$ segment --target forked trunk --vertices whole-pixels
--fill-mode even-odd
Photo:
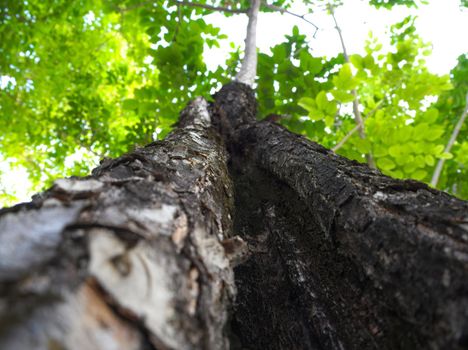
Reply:
[[[0,212],[0,349],[228,349],[462,349],[468,347],[468,204],[418,182],[393,180],[368,167],[346,159],[275,124],[255,121],[256,103],[252,90],[239,82],[224,86],[210,106],[202,99],[196,99],[182,112],[178,128],[167,138],[113,160],[106,160],[87,178],[58,180],[53,187],[30,202]]]

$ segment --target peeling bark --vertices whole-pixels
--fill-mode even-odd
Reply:
[[[224,328],[228,317],[227,309],[235,293],[232,269],[221,243],[231,237],[232,185],[226,169],[226,155],[222,141],[212,129],[206,101],[198,98],[181,113],[181,127],[161,142],[157,142],[113,160],[104,161],[87,179],[74,178],[58,180],[52,188],[28,204],[23,204],[0,212],[0,349],[194,349],[223,349],[229,347]]]
[[[275,124],[255,121],[256,101],[252,90],[246,84],[232,83],[221,88],[211,105],[199,97],[180,114],[179,127],[166,138],[113,160],[105,160],[89,177],[57,180],[52,188],[28,203],[0,211],[0,349],[422,349],[462,349],[468,347],[468,204],[416,181],[397,181],[365,166],[346,159]]]

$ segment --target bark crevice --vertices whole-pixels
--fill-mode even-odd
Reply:
[[[415,181],[399,181],[384,176],[377,171],[338,156],[320,146],[269,122],[258,122],[238,126],[231,138],[236,143],[231,148],[231,173],[235,182],[236,206],[236,223],[241,222],[249,228],[240,230],[244,239],[249,242],[253,231],[268,232],[268,248],[263,248],[261,257],[254,253],[245,266],[236,269],[236,283],[240,285],[235,320],[244,347],[261,348],[269,341],[275,344],[272,348],[376,349],[413,348],[464,348],[468,323],[468,264],[467,203]],[[272,265],[276,255],[282,257],[286,270],[284,278],[290,280],[301,304],[295,314],[308,313],[311,323],[310,335],[315,333],[315,345],[308,341],[296,343],[288,331],[302,322],[283,318],[284,322],[270,323],[288,302],[285,296],[273,298],[265,291],[277,288],[278,280],[266,271],[258,273],[259,266]],[[265,212],[254,218],[249,211],[238,209],[248,206],[254,196],[259,196],[258,207],[268,206]],[[261,319],[268,324],[269,329],[262,340],[250,331]],[[264,295],[270,309],[261,309],[259,300]],[[253,298],[244,292],[244,288],[249,292],[260,290]],[[319,321],[313,317],[318,313],[323,316]],[[267,263],[261,262],[266,256],[271,256]]]

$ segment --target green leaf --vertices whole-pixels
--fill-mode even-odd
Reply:
[[[307,97],[303,97],[298,101],[298,105],[308,111],[311,111],[316,109],[316,100],[312,98]]]
[[[299,30],[297,25],[294,25],[292,31],[293,36],[298,36],[299,34]]]
[[[426,139],[430,141],[434,141],[438,139],[443,135],[445,131],[443,127],[441,126],[434,126],[428,133],[427,132]]]
[[[350,93],[345,92],[340,90],[332,90],[331,92],[335,99],[343,103],[346,103],[351,102],[354,100],[354,96]]]
[[[437,119],[439,115],[439,111],[437,109],[433,108],[429,108],[424,114],[423,117],[424,121],[430,124],[434,123]]]
[[[412,174],[417,168],[415,164],[416,163],[408,163],[404,166],[403,170],[404,168],[405,173],[410,174]]]
[[[358,69],[362,69],[362,63],[363,59],[362,56],[361,56],[357,54],[353,54],[355,55],[351,55],[350,58],[351,63]]]
[[[374,115],[375,117],[375,119],[380,120],[384,119],[385,115],[385,112],[382,110],[377,110]]]
[[[400,155],[396,157],[395,156],[395,161],[397,165],[402,166],[406,164],[407,163],[407,159],[409,156],[404,155]]]
[[[400,170],[392,170],[394,171],[389,171],[389,175],[395,178],[402,179],[404,178],[404,175],[402,171]]]
[[[401,149],[399,145],[394,145],[389,148],[389,153],[392,157],[396,158],[400,156],[401,152]]]
[[[435,164],[435,160],[433,156],[431,155],[426,155],[425,157],[425,161],[428,166],[434,166]]]
[[[338,109],[337,104],[335,101],[329,101],[326,106],[325,111],[328,115],[333,116],[337,113]]]
[[[416,167],[420,168],[424,168],[426,164],[425,159],[425,157],[421,155],[419,155],[415,157],[414,163]]]
[[[411,177],[417,180],[423,180],[427,175],[428,174],[426,170],[424,170],[420,169],[411,174]]]
[[[379,158],[384,156],[388,154],[388,147],[385,146],[381,144],[376,144],[374,147],[374,156]]]
[[[271,48],[275,62],[280,63],[284,62],[286,60],[287,56],[286,48],[285,45],[276,45],[275,47]]]
[[[335,121],[335,120],[334,116],[329,115],[325,117],[325,125],[330,128],[334,125]]]
[[[367,96],[364,98],[367,106],[367,108],[372,109],[374,109],[376,106],[376,104],[374,100],[373,96]]]
[[[327,98],[326,93],[325,91],[320,91],[317,95],[315,101],[316,99],[316,104],[319,109],[324,110],[327,108],[329,102]]]
[[[416,140],[422,140],[428,137],[428,136],[430,132],[429,125],[426,123],[422,123],[417,125],[416,125],[413,131],[413,139]]]
[[[318,121],[323,119],[327,116],[320,110],[316,109],[315,110],[311,110],[308,115],[311,120]]]
[[[373,69],[375,65],[375,61],[372,55],[368,55],[364,58],[363,62],[364,60],[363,64],[364,68],[371,69],[371,70]],[[382,46],[381,45],[377,47],[376,46],[375,51],[379,51]]]
[[[355,79],[353,77],[351,67],[349,63],[345,63],[340,70],[338,75],[333,78],[333,82],[336,87],[341,90],[345,90],[345,91],[354,89],[356,87],[357,83]]]
[[[370,142],[366,139],[356,138],[353,143],[358,151],[359,152],[363,154],[366,154],[370,152],[371,148]]]
[[[299,55],[300,63],[300,64],[304,71],[309,73],[310,74],[314,75],[321,71],[323,66],[321,58],[317,58],[312,56],[309,52],[302,50]]]
[[[423,142],[412,142],[408,144],[409,148],[411,149],[413,153],[419,154],[424,153],[427,151],[426,146]]]
[[[388,170],[387,171],[392,169],[395,168],[396,164],[389,158],[385,157],[377,160],[377,165],[380,169],[384,170]]]
[[[127,99],[123,101],[122,107],[125,109],[130,110],[134,110],[138,108],[138,104],[139,104],[137,100],[135,99]]]
[[[438,158],[443,159],[451,159],[453,158],[453,154],[452,153],[444,152],[438,156],[440,157]]]
[[[399,142],[404,143],[410,139],[412,134],[412,132],[410,128],[408,127],[405,127],[398,129],[398,133],[397,131],[396,137]],[[410,149],[409,145],[407,144],[401,144],[401,148],[402,146],[405,150],[405,152]]]
[[[439,155],[443,152],[444,148],[444,145],[440,144],[433,147],[433,154],[437,156],[441,156]]]
[[[411,155],[407,155],[405,158],[405,164],[414,164],[414,160],[415,158],[414,156],[410,154]]]

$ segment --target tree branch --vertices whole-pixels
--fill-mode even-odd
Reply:
[[[444,152],[448,153],[451,149],[456,140],[457,137],[467,116],[468,112],[468,92],[466,95],[465,106],[464,110],[458,121],[446,146]],[[445,159],[439,159],[434,172],[433,176],[431,180],[431,185],[435,188],[437,184],[444,165]]]
[[[348,134],[344,136],[340,142],[334,147],[332,149],[333,152],[337,152],[351,136],[359,129],[361,125],[356,125]]]
[[[332,149],[333,152],[337,152],[352,135],[362,126],[360,125],[356,125],[348,134],[344,136],[342,140],[336,145]],[[381,100],[374,109],[369,112],[367,116],[363,118],[363,123],[370,117],[379,109],[382,102]]]
[[[318,30],[319,29],[317,25],[305,18],[306,14],[301,15],[296,13],[294,13],[288,10],[278,6],[266,3],[266,1],[263,1],[262,4],[265,7],[269,9],[277,12],[289,14],[289,15],[294,16],[301,19],[314,27],[315,29],[313,36],[315,39],[316,34]]]
[[[363,122],[361,114],[359,110],[359,97],[356,89],[352,89],[351,93],[354,97],[353,104],[353,113],[355,117],[355,121],[358,129],[359,135],[362,140],[366,138],[365,132],[363,126]],[[345,61],[347,63],[351,62],[350,61],[342,33],[341,29],[339,26],[334,13],[332,4],[328,4],[328,8],[333,19],[335,24],[335,29],[337,30],[341,44]],[[372,168],[376,168],[374,160],[370,152],[366,154],[367,164]]]
[[[247,28],[247,32],[245,42],[245,53],[240,70],[234,79],[251,87],[252,87],[256,77],[257,65],[257,52],[256,39],[257,19],[260,6],[262,0],[251,0],[251,7],[249,11],[249,20]]]

